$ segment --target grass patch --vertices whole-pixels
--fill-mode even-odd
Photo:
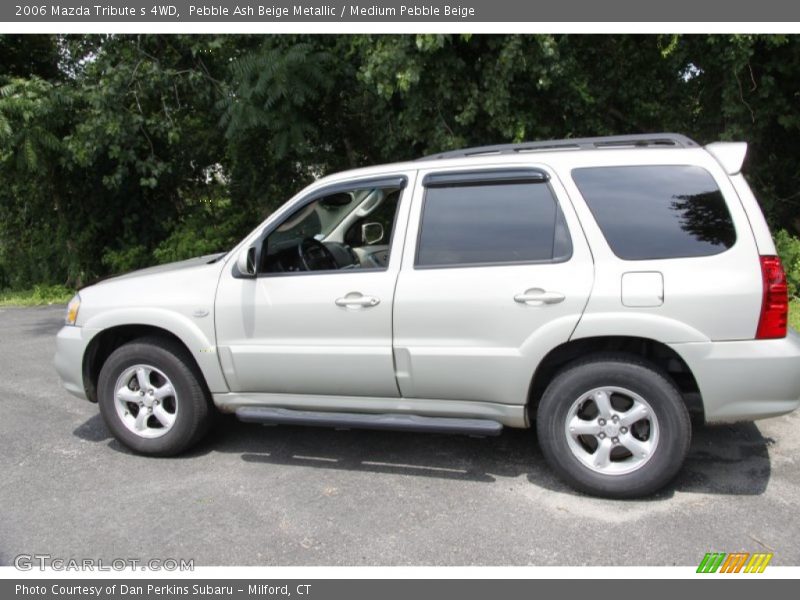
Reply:
[[[18,291],[0,291],[0,306],[36,306],[56,304],[66,304],[75,293],[73,290],[61,285],[47,286],[38,285],[31,289]]]
[[[789,323],[795,330],[800,331],[800,299],[795,298],[790,301],[789,316]]]

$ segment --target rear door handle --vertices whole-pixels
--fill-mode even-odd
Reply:
[[[376,297],[363,295],[359,292],[352,292],[342,297],[335,299],[335,304],[338,306],[347,308],[368,307],[376,306],[380,303],[380,299]]]
[[[554,304],[562,302],[565,298],[565,295],[558,292],[549,291],[539,288],[532,288],[525,291],[524,293],[515,295],[514,300],[519,303],[526,304],[534,306],[544,304]]]

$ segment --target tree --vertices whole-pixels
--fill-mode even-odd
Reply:
[[[75,287],[111,273],[230,247],[257,222],[316,177],[347,168],[406,159],[463,146],[542,139],[671,130],[687,134],[702,144],[721,139],[745,139],[751,144],[746,172],[771,224],[799,232],[800,196],[796,189],[800,120],[796,108],[800,86],[800,37],[752,35],[423,35],[151,36],[144,35],[0,36],[0,287],[23,287],[38,283],[66,283]]]

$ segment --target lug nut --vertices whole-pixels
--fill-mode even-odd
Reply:
[[[605,433],[602,432],[598,434],[598,437],[601,439],[605,439],[606,436]]]
[[[602,418],[601,417],[598,421],[599,425],[601,426],[605,426],[606,424],[606,420]]]
[[[140,390],[139,393],[140,396],[144,396],[144,391]]]
[[[625,427],[621,427],[620,430],[623,434],[627,433],[628,429]]]
[[[615,423],[619,421],[619,417],[616,415],[615,414],[612,418],[612,421]]]
[[[612,442],[615,444],[619,443],[619,441],[618,437],[614,437],[613,439],[612,437]]]

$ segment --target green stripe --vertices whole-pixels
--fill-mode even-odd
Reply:
[[[716,560],[707,572],[716,573],[718,569],[721,565],[726,557],[726,553],[718,553]]]
[[[704,557],[698,567],[696,571],[698,573],[705,573],[704,568],[712,555],[712,553],[706,553]]]
[[[725,560],[727,553],[707,553],[698,567],[696,572],[701,573],[716,573],[719,568]]]

